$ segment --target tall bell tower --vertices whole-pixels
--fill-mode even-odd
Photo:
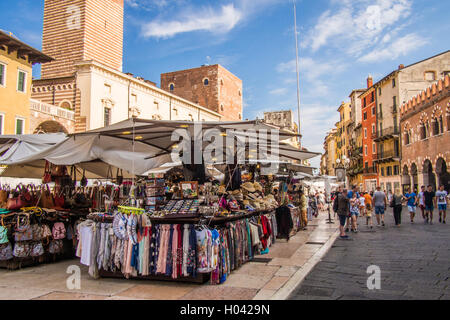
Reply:
[[[42,65],[41,79],[71,76],[75,71],[74,63],[83,60],[94,60],[118,71],[122,71],[123,45],[123,28],[124,0],[45,0],[44,9],[43,42],[42,51],[56,60]]]

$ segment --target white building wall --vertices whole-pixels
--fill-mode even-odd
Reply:
[[[137,117],[144,119],[177,120],[208,121],[220,121],[220,115],[214,112],[166,92],[154,86],[122,73],[107,68],[94,63],[78,63],[77,81],[77,85],[81,92],[81,117],[86,116],[87,130],[97,129],[104,126],[104,111],[105,105],[111,109],[111,124],[125,120],[132,116],[134,110],[138,110]],[[106,89],[106,85],[110,87],[110,94]],[[130,112],[128,109],[130,105]]]

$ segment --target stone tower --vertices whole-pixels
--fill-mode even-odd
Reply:
[[[71,76],[75,72],[74,62],[84,60],[94,60],[116,70],[122,71],[123,43],[123,26],[124,0],[45,0],[44,11],[43,40],[42,51],[56,60],[42,66],[41,78],[45,79],[58,77]]]
[[[237,121],[242,120],[242,108],[243,104],[242,93],[242,80],[241,80],[219,64],[203,66],[196,68],[161,74],[161,88],[174,94],[205,107],[220,114],[223,121]]]

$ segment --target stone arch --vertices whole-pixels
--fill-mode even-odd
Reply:
[[[72,104],[69,100],[65,99],[61,101],[58,106],[65,109],[72,110],[73,110],[72,108]]]
[[[409,174],[408,166],[406,164],[403,166],[402,175],[402,182],[403,192],[405,192],[407,188],[411,187],[411,178]]]
[[[425,159],[423,163],[423,171],[424,185],[426,186],[431,185],[433,188],[433,190],[436,190],[436,177],[433,171],[433,168],[432,163],[429,159]]]
[[[33,133],[35,134],[52,133],[63,133],[68,134],[68,130],[60,123],[56,121],[52,120],[48,120],[43,122],[37,126]]]
[[[448,171],[448,169],[446,161],[441,157],[439,157],[436,162],[436,175],[438,179],[438,185],[444,185],[445,190],[449,191],[450,189],[450,174]]]
[[[412,138],[413,132],[412,128],[409,122],[408,121],[404,124],[403,131],[403,141],[404,145],[408,145],[412,143],[413,142]]]

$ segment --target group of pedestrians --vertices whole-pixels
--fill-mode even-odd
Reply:
[[[421,209],[423,218],[425,223],[432,224],[434,208],[438,207],[439,215],[439,222],[446,224],[446,214],[448,198],[448,193],[441,184],[438,191],[434,192],[432,186],[427,186],[427,190],[423,185],[419,194],[415,189],[412,193],[408,187],[407,193],[403,195],[400,189],[396,189],[394,194],[387,196],[378,186],[374,193],[363,192],[360,194],[355,186],[350,190],[339,188],[334,196],[333,205],[334,212],[338,215],[340,222],[340,238],[345,239],[350,238],[346,234],[350,230],[356,234],[358,231],[357,218],[361,215],[366,217],[366,224],[371,230],[373,227],[372,214],[374,211],[378,226],[385,226],[385,214],[388,204],[393,210],[395,225],[399,228],[401,221],[403,203],[407,204],[411,222],[414,223],[417,205]]]

